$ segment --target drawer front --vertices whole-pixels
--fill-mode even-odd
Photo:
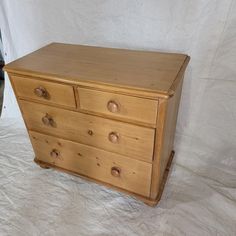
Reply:
[[[51,82],[43,81],[36,79],[32,79],[23,77],[15,76],[11,76],[11,79],[14,85],[17,94],[16,95],[21,98],[30,99],[41,101],[53,104],[58,104],[63,106],[75,108],[76,106],[74,92],[73,87],[69,85],[55,83]]]
[[[154,125],[156,124],[156,118],[158,103],[158,101],[154,100],[147,99],[117,94],[107,92],[103,92],[86,88],[82,88],[78,87],[77,90],[78,90],[80,107],[82,109],[90,111],[104,114],[109,115],[120,118],[124,118]]]
[[[117,121],[115,121],[98,117],[81,113],[39,104],[35,104],[30,102],[21,100],[20,103],[28,129],[38,131],[67,139],[97,147],[110,151],[132,157],[138,159],[151,162],[153,154],[154,136],[155,131],[154,129],[142,127]]]
[[[96,179],[130,191],[148,197],[150,193],[151,173],[151,164],[125,157],[85,145],[62,139],[56,138],[31,131],[30,134],[31,139],[36,155],[37,159],[80,174]]]

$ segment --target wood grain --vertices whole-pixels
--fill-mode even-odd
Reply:
[[[108,183],[144,196],[149,196],[150,191],[151,173],[151,164],[129,158],[89,146],[50,136],[30,131],[30,135],[34,150],[38,159],[53,165],[64,168],[71,171]],[[116,177],[112,175],[111,171],[113,167],[120,168],[120,175]],[[59,155],[57,157],[49,154],[55,149],[58,151]]]
[[[20,105],[23,111],[25,119],[29,129],[45,133],[56,136],[90,145],[137,159],[149,162],[152,162],[154,137],[155,130],[150,128],[141,127],[98,117],[70,111],[49,106],[29,102],[21,100]],[[43,124],[42,119],[46,114],[52,118],[54,122],[54,126],[47,126]],[[109,139],[109,133],[117,133],[119,137],[119,141],[116,143],[112,143]]]
[[[41,77],[59,81],[62,79],[67,81],[80,82],[95,85],[110,85],[117,88],[128,88],[132,90],[137,90],[154,92],[168,95],[171,87],[178,75],[181,68],[186,62],[187,55],[182,54],[166,53],[131,50],[108,48],[63,44],[57,43],[53,43],[45,47],[5,66],[4,69],[9,72]]]
[[[76,105],[74,95],[73,87],[69,85],[48,82],[36,79],[31,79],[23,77],[13,75],[12,77],[11,75],[11,80],[14,84],[17,96],[20,98],[32,99],[36,101],[43,101],[50,104],[58,104],[63,106],[68,107],[76,108]],[[44,88],[47,91],[48,95],[46,98],[37,96],[34,91],[36,88],[40,88],[40,87]]]
[[[154,125],[156,122],[156,117],[157,111],[158,101],[154,100],[140,98],[129,96],[107,92],[104,92],[86,88],[78,87],[78,91],[80,100],[80,109],[88,110],[91,111],[108,115],[116,117],[131,119],[150,124]],[[108,105],[109,101],[116,103],[118,107],[117,111],[112,112],[108,110]],[[144,110],[146,112],[140,112]]]
[[[65,169],[66,168],[56,166],[47,162],[42,161],[38,159],[36,156],[34,160],[41,168],[46,169],[52,168],[62,172],[70,174],[81,177],[82,178],[89,181],[92,181],[98,184],[101,184],[115,190],[122,192],[142,201],[146,204],[153,207],[160,201],[164,188],[168,178],[169,172],[171,169],[171,164],[174,156],[174,152],[171,152],[167,166],[162,179],[158,195],[155,199],[151,199],[150,197],[146,197],[136,193],[121,188],[116,186],[116,185],[111,184],[101,181],[95,179],[90,177],[84,176],[86,175],[78,174],[77,172]]]
[[[157,120],[157,128],[155,140],[154,153],[154,157],[152,173],[151,196],[152,199],[156,199],[160,191],[162,180],[168,163],[169,157],[174,148],[173,146],[174,144],[175,131],[177,119],[181,93],[183,80],[180,80],[176,89],[176,94],[168,99],[159,99],[158,115]],[[182,77],[183,79],[183,74]]]

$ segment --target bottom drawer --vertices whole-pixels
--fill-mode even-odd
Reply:
[[[152,166],[151,164],[112,153],[89,146],[58,138],[30,131],[31,140],[37,159],[79,174],[116,186],[134,193],[148,197],[150,193],[151,174]]]

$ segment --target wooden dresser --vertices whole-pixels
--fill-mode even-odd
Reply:
[[[35,152],[35,162],[45,168],[51,167],[95,181],[128,193],[140,199],[150,205],[155,205],[160,198],[163,190],[174,153],[173,148],[176,122],[184,73],[189,60],[188,55],[128,50],[53,43],[7,65],[3,68],[8,72],[16,96]]]

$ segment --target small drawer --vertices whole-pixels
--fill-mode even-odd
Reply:
[[[74,92],[73,87],[69,85],[61,84],[35,79],[24,77],[23,77],[12,75],[11,77],[14,87],[16,91],[16,95],[20,98],[31,99],[46,102],[48,103],[62,105],[62,106],[75,108],[76,106]]]
[[[108,183],[126,190],[148,197],[150,193],[151,174],[152,166],[151,164],[125,157],[89,146],[50,136],[30,131],[30,135],[37,159],[42,161],[65,169],[103,182]]]
[[[76,89],[78,90],[80,107],[82,109],[107,115],[111,115],[117,117],[141,122],[154,125],[156,124],[156,117],[157,113],[158,101],[154,100],[147,99],[118,94],[107,92],[105,92],[79,87]]]
[[[152,162],[154,141],[155,129],[133,125],[122,122],[106,119],[100,117],[62,109],[21,100],[20,103],[28,129],[41,132],[60,137],[92,146],[131,157],[137,159],[149,162]]]

